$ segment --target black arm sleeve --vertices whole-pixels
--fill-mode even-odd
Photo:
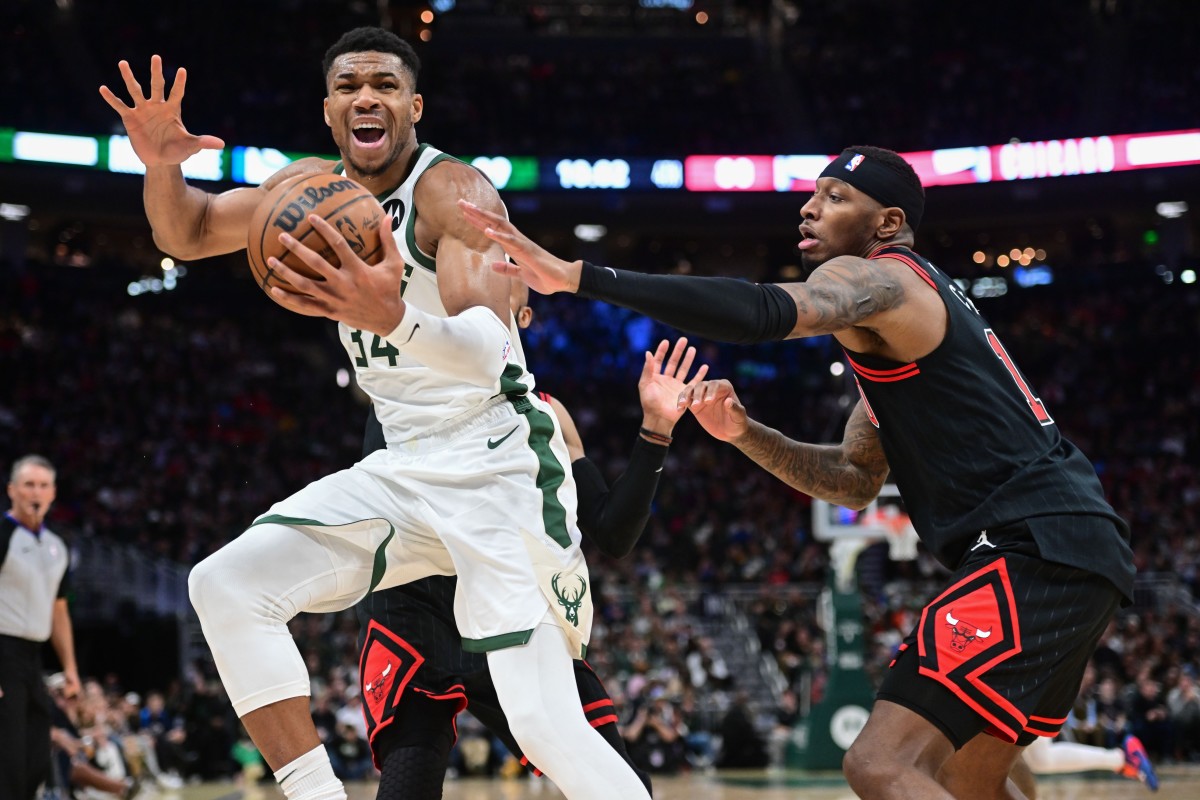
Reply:
[[[651,275],[597,266],[584,261],[578,292],[580,296],[602,300],[631,309],[683,331],[715,340],[743,344],[783,340],[793,331],[797,321],[796,303],[785,290],[773,284],[757,284],[733,278],[672,275]]]
[[[366,420],[362,452],[362,458],[366,457],[377,450],[385,449],[387,445],[381,423],[376,414],[372,403]]]
[[[628,555],[646,527],[658,482],[667,452],[667,446],[653,444],[638,436],[635,442],[627,467],[610,488],[595,464],[585,456],[572,462],[572,473],[577,485],[578,499],[578,523],[581,531],[607,555],[618,558]]]

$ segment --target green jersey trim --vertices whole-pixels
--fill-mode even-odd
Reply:
[[[358,520],[337,524],[331,524],[316,520],[277,514],[269,514],[255,520],[250,527],[262,524],[278,524],[292,526],[337,527],[365,522],[371,520]],[[373,559],[372,575],[368,592],[372,592],[381,581],[386,570],[386,549],[396,534],[395,526],[388,522],[389,532],[375,552]],[[387,521],[379,519],[380,523]]]
[[[405,236],[409,251],[419,266],[436,273],[436,260],[426,254],[418,247],[415,237],[415,224],[417,217],[414,198],[412,207],[408,212],[408,220],[405,229]],[[421,175],[438,164],[448,160],[453,161],[459,160],[444,153],[440,153],[432,159],[422,172]],[[418,159],[421,151],[428,145],[421,145],[421,149],[418,153]],[[413,189],[415,199],[415,183]],[[420,175],[416,178],[419,182]]]
[[[464,651],[472,653],[483,653],[527,644],[531,638],[534,629],[529,629],[477,639],[462,638],[461,644]]]
[[[566,511],[557,497],[557,490],[565,482],[566,471],[551,449],[550,442],[554,432],[554,422],[550,415],[536,408],[527,397],[527,386],[518,380],[526,370],[516,363],[509,363],[500,378],[500,392],[509,400],[517,414],[526,415],[530,428],[526,443],[538,458],[539,466],[535,484],[542,493],[542,520],[546,533],[565,550],[573,544],[566,523]]]

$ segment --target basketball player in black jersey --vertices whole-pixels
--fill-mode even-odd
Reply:
[[[485,656],[463,651],[452,608],[457,578],[435,576],[367,595],[356,607],[360,623],[360,686],[373,756],[381,772],[378,800],[438,800],[455,738],[455,716],[466,707],[525,764],[498,700]],[[678,393],[704,379],[708,367],[703,364],[686,384],[696,352],[682,337],[669,354],[665,339],[646,359],[638,387],[644,417],[626,468],[610,488],[596,465],[587,458],[573,419],[558,400],[543,394],[554,410],[564,434],[577,487],[579,528],[604,554],[619,558],[628,554],[645,528],[674,427],[686,409],[677,406]],[[574,662],[580,702],[590,723],[634,769],[650,791],[650,777],[631,762],[617,725],[618,711],[597,675],[583,659]],[[525,283],[514,279],[510,304],[519,328],[527,328],[533,319]],[[381,425],[372,410],[368,416],[363,446],[363,457],[386,446]]]
[[[1065,721],[1095,643],[1120,604],[1131,599],[1134,571],[1127,527],[1108,504],[1091,463],[1060,434],[1051,414],[996,335],[953,281],[912,249],[924,207],[924,191],[912,167],[891,150],[852,146],[827,165],[802,211],[800,250],[806,279],[798,284],[758,285],[734,279],[633,273],[555,258],[498,216],[460,200],[465,218],[504,247],[512,261],[492,265],[544,293],[568,291],[632,308],[684,331],[724,341],[747,343],[832,334],[843,347],[861,393],[839,446],[803,444],[746,418],[727,381],[709,382],[680,396],[704,426],[799,491],[852,508],[864,508],[876,495],[890,472],[926,548],[954,573],[945,590],[929,603],[883,682],[871,716],[843,762],[850,786],[863,798],[1022,798],[1008,776],[1022,749],[1037,736],[1054,736]]]

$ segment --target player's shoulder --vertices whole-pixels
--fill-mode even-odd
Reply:
[[[419,177],[413,194],[418,203],[424,200],[445,199],[453,206],[459,198],[494,200],[489,205],[499,202],[499,195],[493,184],[482,171],[466,162],[442,153]]]
[[[298,159],[285,166],[269,177],[259,187],[268,192],[288,179],[303,175],[330,173],[339,165],[341,161],[315,156]]]

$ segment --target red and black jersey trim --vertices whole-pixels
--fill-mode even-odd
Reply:
[[[362,706],[368,732],[368,740],[373,746],[376,735],[393,723],[405,688],[426,659],[412,645],[374,620],[370,620],[360,657],[359,674],[359,687],[363,701]]]
[[[951,586],[923,610],[917,636],[920,674],[941,683],[987,722],[988,732],[1006,741],[1015,743],[1031,721],[1007,699],[989,685],[986,673],[1002,662],[1022,652],[1021,637],[1015,601],[1004,557],[999,558]]]
[[[1027,723],[1024,728],[1025,731],[1040,736],[1052,737],[1057,736],[1066,721],[1066,717],[1056,719],[1031,715]]]
[[[906,379],[920,374],[919,366],[914,361],[893,369],[880,370],[866,367],[858,363],[846,351],[846,357],[856,375],[873,382],[894,382]]]
[[[888,246],[879,249],[872,253],[868,258],[872,260],[878,258],[888,258],[900,261],[908,266],[929,285],[936,290],[938,290],[938,286],[927,270],[914,259],[902,252],[898,246]]]

